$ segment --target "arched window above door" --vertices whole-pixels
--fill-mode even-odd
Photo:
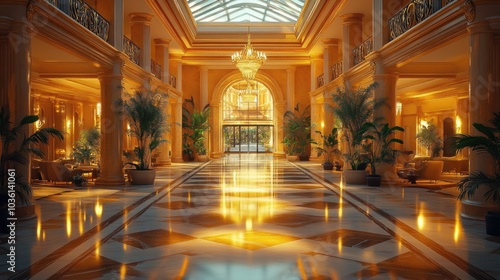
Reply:
[[[273,118],[273,98],[268,88],[262,83],[255,81],[247,81],[241,80],[230,85],[226,90],[223,97],[223,122],[226,124],[272,124]]]

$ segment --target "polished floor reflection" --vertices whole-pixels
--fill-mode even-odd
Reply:
[[[462,221],[458,216],[458,206],[452,189],[425,189],[396,184],[377,188],[343,185],[339,173],[322,171],[318,162],[292,163],[263,154],[240,154],[228,156],[204,165],[186,164],[160,169],[156,187],[98,188],[77,189],[43,188],[38,189],[39,214],[37,221],[27,222],[20,234],[28,253],[16,276],[2,272],[1,276],[18,279],[163,279],[209,280],[236,279],[240,280],[315,279],[494,279],[500,276],[500,239],[486,236],[478,227],[485,224],[479,221]]]

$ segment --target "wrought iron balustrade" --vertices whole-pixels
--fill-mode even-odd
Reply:
[[[427,18],[434,13],[455,0],[413,0],[400,10],[388,21],[390,37],[389,40],[393,40]]]
[[[105,41],[107,41],[109,37],[110,23],[93,8],[88,4],[84,1],[80,0],[48,0],[49,3],[53,5],[76,21],[83,26],[101,38]]]
[[[138,65],[139,65],[140,61],[141,49],[134,43],[128,38],[125,35],[123,38],[123,52],[128,56],[131,61]]]
[[[157,77],[157,78],[161,80],[162,78],[162,66],[156,62],[152,59],[151,60],[151,73]]]
[[[324,74],[321,74],[321,75],[317,77],[317,87],[320,87],[324,85]]]
[[[339,77],[343,72],[343,63],[344,62],[340,61],[331,66],[331,79],[332,81]]]
[[[372,37],[370,37],[358,46],[353,49],[353,55],[354,65],[356,65],[360,63],[365,60],[366,55],[372,52],[373,52],[373,42]]]

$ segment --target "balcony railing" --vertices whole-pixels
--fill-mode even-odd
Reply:
[[[389,40],[393,40],[427,18],[434,13],[439,10],[444,6],[456,0],[413,0],[404,7],[388,20],[390,36]]]
[[[370,38],[366,40],[358,46],[353,49],[353,55],[354,65],[356,65],[360,63],[365,60],[366,55],[372,52],[373,52],[373,41],[371,36]]]
[[[128,38],[125,35],[123,38],[123,49],[124,53],[128,56],[131,61],[138,65],[139,65],[140,61],[141,49],[134,43]]]
[[[157,77],[157,78],[161,80],[162,78],[162,66],[156,62],[152,59],[151,60],[151,73]]]
[[[80,0],[49,0],[48,2],[56,7],[62,11],[83,26],[101,38],[105,41],[107,41],[109,36],[110,23],[103,17],[94,9],[89,5],[85,2]]]
[[[340,61],[331,66],[331,79],[332,81],[339,77],[343,72],[343,63],[344,62]]]
[[[324,85],[324,74],[321,74],[321,75],[317,77],[317,86],[318,88]]]

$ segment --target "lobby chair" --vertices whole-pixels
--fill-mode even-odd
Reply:
[[[58,161],[42,161],[39,163],[40,167],[40,172],[42,176],[42,179],[56,183],[57,182],[72,182],[72,177],[78,174],[82,176],[82,170],[74,169],[70,169],[64,164]]]
[[[437,161],[429,160],[427,161],[423,161],[418,169],[415,170],[414,173],[417,177],[418,176],[417,180],[424,180],[435,181],[435,183],[440,179],[443,168],[443,161]]]

